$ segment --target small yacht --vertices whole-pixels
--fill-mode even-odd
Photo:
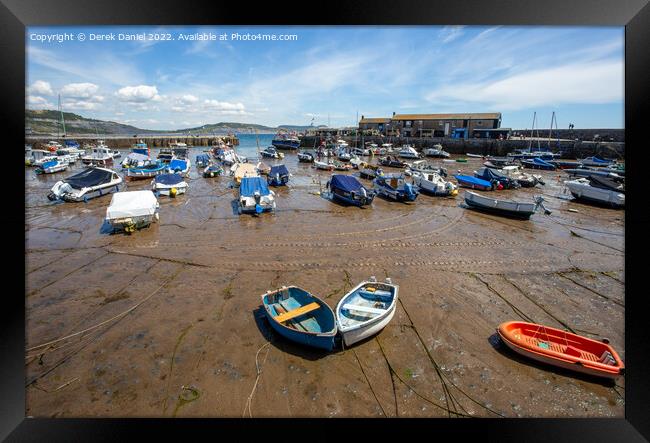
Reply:
[[[418,159],[420,158],[420,154],[410,145],[403,145],[399,151],[398,156],[404,158],[413,158]]]
[[[97,146],[92,147],[92,151],[81,157],[82,162],[86,165],[97,165],[101,166],[112,165],[113,161],[113,151],[105,145],[103,140],[99,140]]]

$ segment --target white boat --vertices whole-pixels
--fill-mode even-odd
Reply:
[[[160,195],[174,196],[186,193],[188,186],[187,182],[185,182],[180,174],[172,173],[170,174],[161,174],[156,176],[152,181],[152,190]]]
[[[344,296],[338,303],[335,311],[338,329],[346,346],[351,345],[380,332],[391,320],[394,316],[398,299],[398,285],[393,284],[388,277],[384,283],[377,282],[375,277],[370,277],[369,281],[363,281]]]
[[[329,162],[324,162],[316,160],[314,160],[313,164],[315,168],[322,170],[325,170],[330,171],[334,170],[334,164],[333,164]]]
[[[338,154],[337,156],[340,161],[349,162],[351,158],[351,154],[343,150],[339,150]]]
[[[119,186],[122,182],[122,178],[115,172],[109,169],[98,167],[90,167],[79,173],[60,181],[55,184],[48,195],[48,199],[53,200],[61,200],[69,202],[76,202],[83,201],[103,195],[119,191]]]
[[[143,167],[146,163],[151,162],[150,156],[141,153],[131,152],[122,160],[121,164],[122,168]]]
[[[355,169],[359,169],[360,165],[364,162],[357,156],[353,156],[349,161],[349,162],[353,167]]]
[[[74,147],[64,147],[58,150],[57,149],[57,154],[60,155],[66,155],[71,156],[75,160],[80,159],[83,154],[85,154],[85,151],[81,149]]]
[[[399,151],[398,155],[402,158],[412,158],[419,159],[420,155],[412,146],[408,145],[403,145]]]
[[[492,197],[488,197],[469,191],[464,191],[465,203],[472,208],[505,216],[524,219],[528,219],[536,210],[538,206],[542,207],[547,214],[551,213],[542,206],[543,197],[537,197],[533,203],[513,201],[511,200],[500,200]]]
[[[121,156],[121,155],[120,151],[116,150],[114,150],[112,151],[113,157],[114,159],[122,157]]]
[[[256,177],[243,177],[239,189],[240,193],[238,201],[238,208],[240,213],[258,213],[275,210],[276,204],[274,197],[275,193],[268,188],[267,181],[263,178],[258,176]]]
[[[248,177],[258,177],[260,176],[258,168],[254,165],[249,163],[235,163],[230,169],[230,175],[233,176],[233,181],[235,186],[239,186],[243,178]]]
[[[541,175],[534,174],[530,174],[522,171],[520,166],[514,165],[509,165],[504,167],[501,169],[497,169],[497,171],[510,178],[515,180],[523,187],[533,187],[539,183],[544,185],[545,183]]]
[[[54,160],[56,159],[56,155],[50,151],[44,150],[31,150],[26,153],[26,164],[30,166],[41,166],[43,163]]]
[[[624,191],[615,190],[613,184],[609,189],[605,186],[600,187],[593,185],[605,182],[612,182],[606,178],[596,176],[592,176],[588,178],[577,178],[579,179],[564,182],[571,193],[576,199],[608,205],[619,208],[624,207],[625,203],[625,196]]]
[[[442,145],[438,144],[437,144],[433,146],[435,147],[425,149],[424,152],[425,156],[443,158],[449,158],[450,154],[443,149]]]
[[[46,149],[50,151],[51,152],[55,152],[63,147],[59,142],[55,141],[50,141],[46,144],[45,145]]]
[[[354,155],[359,156],[370,156],[371,154],[371,149],[369,148],[363,148],[357,147],[352,149],[351,153]],[[376,145],[373,146],[376,147]],[[373,145],[368,145],[371,146]]]
[[[106,213],[106,221],[110,224],[114,231],[125,230],[128,234],[143,227],[149,226],[154,220],[158,221],[159,215],[159,204],[153,192],[148,190],[141,191],[127,191],[114,194]]]
[[[466,157],[475,158],[484,158],[484,156],[482,155],[476,154],[466,153]]]
[[[40,174],[49,174],[63,171],[68,168],[68,162],[64,161],[61,161],[57,159],[53,159],[53,160],[45,162],[36,168],[35,173]]]
[[[106,146],[102,140],[100,140],[97,146],[92,147],[92,151],[85,155],[81,157],[82,162],[87,165],[94,165],[103,166],[112,165],[113,161],[113,151]]]
[[[421,192],[436,196],[445,196],[456,195],[458,192],[457,187],[454,183],[444,180],[442,176],[437,172],[423,172],[416,170],[412,171],[413,183],[418,186]]]

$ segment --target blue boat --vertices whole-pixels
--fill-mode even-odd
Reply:
[[[210,161],[210,157],[206,154],[200,154],[196,156],[195,161],[196,166],[201,168],[206,167],[209,165]]]
[[[615,160],[611,160],[603,159],[597,156],[593,156],[584,159],[579,162],[584,166],[599,167],[604,167],[611,166],[615,164]]]
[[[484,167],[475,172],[475,177],[492,183],[496,182],[506,189],[516,189],[521,187],[518,181],[507,176],[497,171],[497,170],[486,167]]]
[[[151,161],[147,163],[140,167],[131,167],[126,169],[126,177],[132,180],[151,178],[161,174],[165,173],[167,168],[165,164],[161,162]]]
[[[190,168],[190,164],[188,160],[184,159],[174,158],[169,163],[167,168],[169,172],[175,172],[180,174],[184,177],[188,173]]]
[[[385,197],[386,198],[401,202],[408,201],[414,201],[417,197],[419,193],[419,188],[412,184],[406,182],[403,174],[387,174],[378,176],[373,180],[374,188],[377,194]]]
[[[285,165],[277,165],[271,167],[270,171],[267,177],[267,181],[270,186],[279,186],[286,185],[289,180],[289,172]]]
[[[278,149],[283,150],[294,150],[298,149],[301,143],[299,138],[294,134],[289,134],[281,130],[272,140],[272,145]]]
[[[364,187],[359,180],[354,177],[349,175],[335,174],[331,178],[326,185],[334,199],[344,203],[360,207],[370,205],[375,197],[375,192]]]
[[[239,189],[240,192],[238,205],[240,213],[246,212],[259,214],[266,211],[273,211],[276,207],[273,191],[269,190],[267,183],[262,177],[257,176],[255,177],[242,177]]]
[[[149,156],[149,149],[145,143],[141,141],[137,143],[133,145],[132,144],[131,152],[144,155]]]
[[[212,164],[205,168],[203,172],[203,177],[207,178],[209,177],[213,177],[222,175],[224,171],[222,166],[218,164]]]
[[[526,168],[532,169],[549,170],[555,170],[557,166],[544,160],[540,158],[534,158],[527,160],[521,160],[522,165]]]
[[[468,188],[488,191],[492,190],[496,188],[496,184],[476,177],[464,175],[454,175],[460,186],[466,187]]]
[[[78,142],[74,140],[66,140],[64,143],[67,148],[80,148],[80,146]]]
[[[333,310],[323,301],[303,289],[293,286],[289,286],[265,293],[262,297],[262,303],[267,317],[273,329],[283,337],[301,344],[330,351],[334,348],[337,331],[337,326]]]

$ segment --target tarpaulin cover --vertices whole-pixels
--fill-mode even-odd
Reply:
[[[56,160],[52,161],[48,161],[43,163],[41,167],[43,169],[45,169],[53,167],[58,165],[58,161]]]
[[[260,177],[243,177],[240,186],[240,195],[246,197],[252,197],[256,191],[262,196],[269,195],[270,193],[268,186],[266,181]]]
[[[196,156],[196,162],[208,162],[209,160],[209,159],[208,155],[204,154],[201,154]]]
[[[344,175],[336,174],[338,175],[333,175],[330,182],[330,186],[333,188],[337,188],[348,192],[359,191],[363,186],[356,178],[352,176]]]
[[[545,161],[540,158],[537,157],[533,159],[533,163],[540,165],[551,167],[554,167],[554,165]]]
[[[621,193],[625,193],[624,185],[622,183],[618,183],[606,177],[593,175],[588,177],[591,185],[598,188],[604,189],[621,192]]]
[[[169,169],[173,171],[177,169],[183,171],[187,169],[187,162],[183,160],[176,159],[172,159],[169,165]]]
[[[272,176],[278,175],[282,176],[284,175],[288,175],[289,173],[285,165],[279,165],[275,166],[272,166],[269,175]]]
[[[98,168],[87,168],[87,169],[77,174],[62,180],[75,189],[82,189],[87,187],[91,187],[110,182],[112,178],[113,173],[112,171]]]
[[[162,174],[155,177],[155,181],[162,184],[169,185],[174,185],[178,184],[183,181],[183,177],[178,174],[174,173],[172,174]]]
[[[471,176],[463,175],[454,175],[455,178],[460,182],[470,183],[486,187],[490,187],[491,183],[485,180]]]
[[[476,177],[480,178],[487,181],[495,180],[502,181],[511,181],[507,176],[492,169],[486,167],[479,169],[476,173]]]
[[[156,198],[152,191],[148,190],[142,191],[131,191],[114,193],[110,205],[107,210],[107,219],[118,219],[128,217],[136,217],[140,216],[153,215],[158,207],[158,203]]]
[[[67,140],[69,141],[65,141],[65,145],[69,147],[79,147],[79,143],[73,140]]]
[[[134,152],[128,154],[125,160],[128,160],[138,162],[143,162],[149,159],[150,158],[146,155],[140,153],[136,153]]]

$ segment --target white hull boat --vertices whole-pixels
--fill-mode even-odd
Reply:
[[[322,161],[315,160],[313,163],[314,165],[317,169],[330,171],[334,170],[334,164],[327,162],[320,162]]]
[[[457,186],[453,183],[446,181],[436,172],[430,172],[412,171],[413,182],[420,190],[420,192],[436,196],[448,196],[457,194]]]
[[[106,221],[110,224],[114,231],[124,231],[129,233],[141,228],[148,226],[155,220],[157,221],[159,217],[159,204],[153,192],[148,190],[144,191],[135,191],[119,192],[113,195],[111,202],[106,213]]]
[[[400,149],[398,156],[402,158],[410,158],[419,159],[420,155],[413,147],[406,145]]]
[[[444,151],[443,147],[439,144],[436,144],[433,148],[429,148],[424,151],[425,156],[441,158],[447,158],[451,156],[448,152]]]
[[[109,169],[95,167],[93,168],[88,168],[80,173],[76,174],[58,182],[55,184],[48,195],[48,199],[53,200],[61,200],[69,202],[79,202],[111,193],[119,191],[119,186],[122,182],[122,178],[113,171]]]
[[[257,177],[243,177],[239,189],[240,193],[238,201],[238,208],[240,213],[260,213],[268,211],[274,211],[276,207],[275,193],[269,189],[266,180],[259,176]]]
[[[188,188],[188,185],[179,174],[162,174],[155,177],[152,181],[152,190],[160,195],[164,195],[174,197],[177,195],[185,194]]]
[[[601,204],[608,205],[619,208],[624,207],[625,203],[625,194],[616,190],[605,189],[593,186],[588,178],[580,178],[578,179],[564,182],[571,193],[576,199],[584,200]]]
[[[339,301],[335,311],[338,329],[346,347],[379,333],[391,321],[395,313],[398,297],[398,286],[393,284],[388,278],[385,283],[379,283],[372,276],[369,281],[365,281],[356,286]]]
[[[542,205],[543,199],[539,197],[532,203],[512,201],[513,200],[501,200],[485,196],[469,191],[464,191],[465,203],[472,208],[509,217],[524,219],[528,219],[536,211],[537,207]],[[544,208],[545,212],[548,214],[551,212]]]
[[[57,160],[53,160],[44,163],[35,170],[35,173],[40,174],[50,174],[63,171],[68,168],[68,163]]]

